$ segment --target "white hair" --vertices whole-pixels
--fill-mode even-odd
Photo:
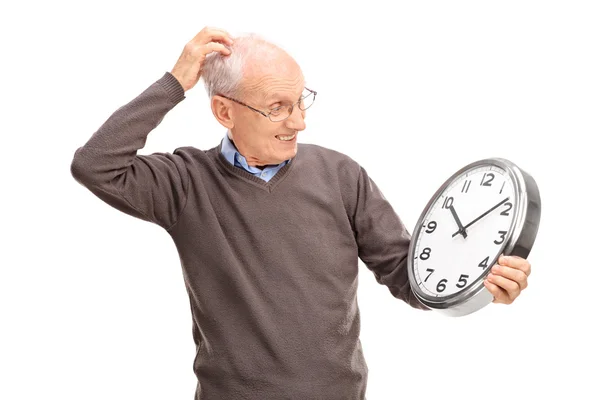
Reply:
[[[249,33],[234,37],[232,46],[224,45],[231,50],[230,54],[226,56],[219,52],[214,52],[207,55],[202,71],[202,78],[209,97],[219,94],[227,96],[234,97],[240,94],[242,81],[246,64],[251,59],[257,59],[261,61],[267,61],[274,58],[281,50],[278,46],[266,40],[257,34],[253,33]]]

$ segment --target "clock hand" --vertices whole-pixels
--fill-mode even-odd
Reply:
[[[453,205],[451,205],[447,208],[449,208],[456,222],[459,229],[458,233],[462,234],[464,238],[468,237],[466,231],[461,222],[457,214]],[[453,237],[455,236],[454,234]]]
[[[510,197],[507,197],[497,204],[482,214],[466,225],[464,226],[463,230],[471,226],[476,222],[481,219],[488,214],[498,207],[500,206],[510,199]],[[456,232],[451,236],[453,237],[462,232],[460,230]]]

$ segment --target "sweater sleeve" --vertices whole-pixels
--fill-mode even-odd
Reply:
[[[130,102],[117,109],[99,128],[84,145],[76,149],[71,165],[71,174],[77,181],[109,205],[129,215],[157,224],[167,230],[176,222],[186,203],[189,175],[183,159],[177,149],[172,153],[160,152],[149,155],[137,155],[137,151],[144,147],[148,135],[163,119],[167,113],[185,98],[183,88],[174,76],[167,72]]]
[[[404,301],[415,309],[430,310],[415,297],[411,289],[408,277],[407,259],[411,236],[405,226],[375,183],[368,175],[363,167],[359,166],[356,200],[353,221],[359,257],[374,274],[378,283],[386,285],[393,296]]]

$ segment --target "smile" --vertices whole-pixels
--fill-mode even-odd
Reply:
[[[276,137],[281,141],[288,141],[293,140],[296,136],[296,134],[294,134],[290,136],[281,136],[277,135]]]

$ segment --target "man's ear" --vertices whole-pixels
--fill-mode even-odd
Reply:
[[[219,123],[226,128],[230,129],[234,127],[233,115],[233,111],[231,102],[223,97],[218,95],[214,95],[211,99],[211,107],[213,114]]]

